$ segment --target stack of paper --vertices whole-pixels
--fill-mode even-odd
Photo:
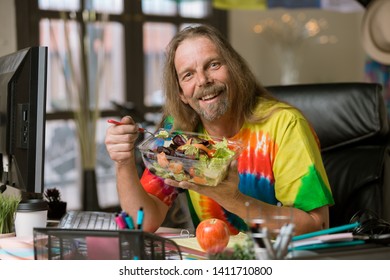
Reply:
[[[346,246],[356,245],[365,243],[365,241],[360,239],[356,239],[352,232],[345,232],[345,231],[353,229],[360,225],[357,221],[356,223],[348,224],[340,226],[318,231],[302,235],[294,236],[290,245],[290,250],[311,250],[327,248]]]

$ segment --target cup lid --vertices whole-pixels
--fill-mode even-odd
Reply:
[[[48,208],[47,202],[45,200],[39,199],[27,199],[29,200],[24,200],[19,203],[17,209],[17,211],[40,211],[47,210]]]

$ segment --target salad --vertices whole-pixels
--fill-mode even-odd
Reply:
[[[144,141],[139,147],[142,153],[143,159],[146,166],[152,173],[162,178],[169,178],[178,181],[188,181],[203,185],[215,186],[225,178],[229,164],[233,159],[237,157],[241,146],[236,142],[230,141],[225,138],[221,139],[207,137],[206,135],[191,133],[171,133],[166,137],[152,137]]]

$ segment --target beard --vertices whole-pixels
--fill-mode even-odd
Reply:
[[[208,121],[213,121],[219,118],[225,114],[229,110],[230,106],[228,95],[227,87],[222,84],[214,84],[201,89],[197,91],[194,95],[193,99],[191,103],[193,104],[192,108],[198,113],[200,117]],[[205,97],[210,95],[218,95],[219,101],[208,104],[204,103],[201,107],[200,102],[200,98]]]

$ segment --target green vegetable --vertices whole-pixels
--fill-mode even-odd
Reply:
[[[209,259],[214,260],[254,260],[256,259],[255,250],[254,251],[255,246],[252,238],[248,237],[247,238],[244,244],[241,245],[236,243],[232,249],[227,249],[220,253],[214,254],[209,256]]]
[[[190,156],[194,156],[196,158],[200,157],[199,156],[199,148],[198,150],[195,146],[189,145],[184,148],[185,149],[184,151],[185,155]]]
[[[158,131],[155,135],[156,138],[160,138],[165,139],[169,137],[170,136],[168,131],[162,129]]]

